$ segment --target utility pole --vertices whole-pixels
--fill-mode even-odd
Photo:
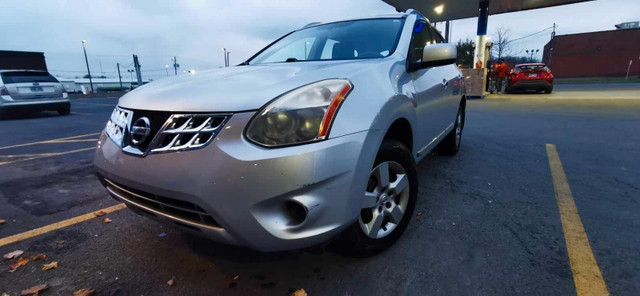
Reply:
[[[82,40],[82,43],[85,60],[87,68],[88,74],[89,79],[91,88],[91,92],[94,93],[94,89],[93,87],[91,74],[90,72],[88,60],[85,46],[86,40]]]
[[[117,68],[119,80],[120,88],[121,91],[123,89],[122,80],[121,76],[120,67],[119,63],[117,63]]]
[[[133,57],[134,62],[134,66],[136,73],[138,86],[141,86],[142,84],[142,80],[140,68],[141,67],[140,63],[139,65],[138,56],[134,54]]]
[[[177,58],[175,55],[173,59],[174,74],[177,76],[177,69],[179,66],[179,64],[177,62]]]

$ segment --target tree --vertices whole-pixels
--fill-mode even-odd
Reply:
[[[511,54],[511,47],[512,43],[511,34],[511,29],[505,26],[501,26],[496,29],[496,34],[493,42],[492,51],[492,56],[495,56],[497,61],[498,61]]]
[[[474,48],[475,48],[474,42],[469,39],[464,40],[466,41],[459,40],[456,46],[457,51],[456,64],[460,65],[471,66],[473,63]]]

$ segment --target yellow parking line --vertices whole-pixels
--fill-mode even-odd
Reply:
[[[65,220],[42,227],[0,239],[0,247],[31,238],[53,231],[86,221],[97,217],[96,213],[101,212],[107,214],[118,211],[126,207],[123,203],[93,212]]]
[[[85,151],[97,149],[94,147],[88,147],[90,148],[85,148],[68,151],[62,152],[51,153],[33,154],[23,155],[29,157],[22,159],[0,162],[0,166],[20,162],[37,159],[48,157],[57,156]],[[14,158],[20,156],[18,155],[10,155],[7,157],[11,157]],[[0,155],[1,158],[3,156],[1,155]]]
[[[55,143],[61,143],[61,141],[74,139],[91,136],[98,135],[101,133],[99,132],[96,133],[86,134],[68,137],[49,140],[26,143],[8,146],[0,147],[0,150],[28,146],[40,144]]]
[[[546,148],[558,206],[561,220],[575,285],[578,296],[591,295],[610,295],[592,250],[578,212],[574,199],[555,145],[551,144],[546,144]]]

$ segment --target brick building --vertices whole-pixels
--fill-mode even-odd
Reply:
[[[572,77],[625,77],[630,61],[632,61],[629,77],[640,77],[640,28],[626,29],[564,35],[559,35],[544,46],[543,60],[553,72],[554,76],[559,78]]]

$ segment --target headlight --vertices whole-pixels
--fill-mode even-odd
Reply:
[[[112,113],[110,118],[107,124],[105,129],[109,138],[115,142],[121,148],[124,135],[125,129],[127,125],[128,119],[130,112],[116,107]]]
[[[341,104],[352,88],[350,81],[345,79],[329,79],[310,84],[291,91],[271,102],[261,109],[248,125],[246,136],[249,140],[257,144],[269,147],[306,143],[326,139],[333,120]]]

